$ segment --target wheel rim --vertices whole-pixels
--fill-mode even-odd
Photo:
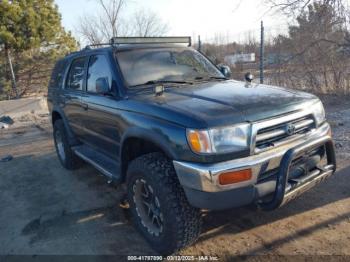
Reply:
[[[55,141],[58,154],[62,161],[66,160],[65,159],[65,153],[64,146],[61,133],[59,132],[61,131],[56,130],[55,135]]]
[[[140,219],[142,224],[148,231],[152,235],[158,236],[162,233],[163,229],[163,215],[160,209],[160,203],[158,197],[154,193],[153,189],[144,179],[139,179],[135,181],[133,187],[133,191],[134,195],[133,198],[136,208],[137,213]]]

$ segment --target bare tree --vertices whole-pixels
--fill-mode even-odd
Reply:
[[[97,15],[85,15],[81,17],[79,22],[77,31],[86,42],[93,44],[95,44],[107,41],[113,37],[117,36],[121,33],[123,25],[122,12],[126,4],[126,0],[95,0],[99,7],[99,11]]]
[[[160,36],[165,34],[168,30],[168,25],[162,22],[160,18],[159,18],[157,14],[149,10],[140,9],[134,14],[135,20],[134,24],[133,25],[133,35],[138,36],[146,37],[149,36]]]
[[[96,44],[101,43],[104,41],[104,37],[100,30],[96,30],[99,24],[97,18],[94,16],[87,16],[87,15],[80,18],[79,25],[77,30],[85,42],[87,42],[91,44]]]
[[[125,4],[125,0],[98,0],[98,1],[104,12],[106,19],[101,18],[104,16],[100,16],[100,20],[104,35],[108,35],[117,36],[120,28],[120,15],[123,8]]]
[[[81,17],[78,26],[77,31],[85,42],[92,44],[96,44],[109,41],[112,37],[121,36],[159,36],[165,34],[168,30],[168,26],[161,20],[157,14],[149,10],[145,10],[141,9],[135,12],[132,16],[127,18],[123,17],[125,8],[128,0],[95,0],[100,10],[94,15],[85,15]]]
[[[297,16],[301,13],[305,11],[307,11],[308,6],[314,3],[320,4],[323,5],[330,6],[336,11],[339,16],[343,16],[343,17],[347,16],[348,11],[347,13],[348,1],[346,0],[265,0],[265,1],[271,8],[272,9],[276,9],[287,15],[292,15]]]

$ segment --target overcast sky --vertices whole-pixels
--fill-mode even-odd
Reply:
[[[250,0],[130,0],[125,11],[129,17],[136,9],[145,8],[151,10],[157,13],[161,18],[165,22],[169,25],[169,29],[168,35],[188,35],[192,36],[200,34],[204,41],[210,41],[218,34],[224,35],[229,37],[230,41],[240,41],[246,37],[248,30],[258,36],[260,28],[260,20],[263,20],[268,34],[285,31],[286,25],[286,20],[267,11],[268,7],[261,4],[264,1]],[[56,0],[60,10],[65,28],[72,31],[76,35],[76,30],[80,16],[87,14],[91,14],[96,13],[97,5],[95,0]]]

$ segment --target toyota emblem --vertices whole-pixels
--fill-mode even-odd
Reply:
[[[295,125],[289,123],[289,124],[286,125],[286,133],[289,135],[293,135],[295,132]]]

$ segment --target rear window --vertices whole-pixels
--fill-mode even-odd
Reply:
[[[59,60],[56,64],[52,72],[51,78],[49,84],[49,88],[62,88],[63,84],[63,80],[65,69],[67,65],[67,64],[66,60]]]

